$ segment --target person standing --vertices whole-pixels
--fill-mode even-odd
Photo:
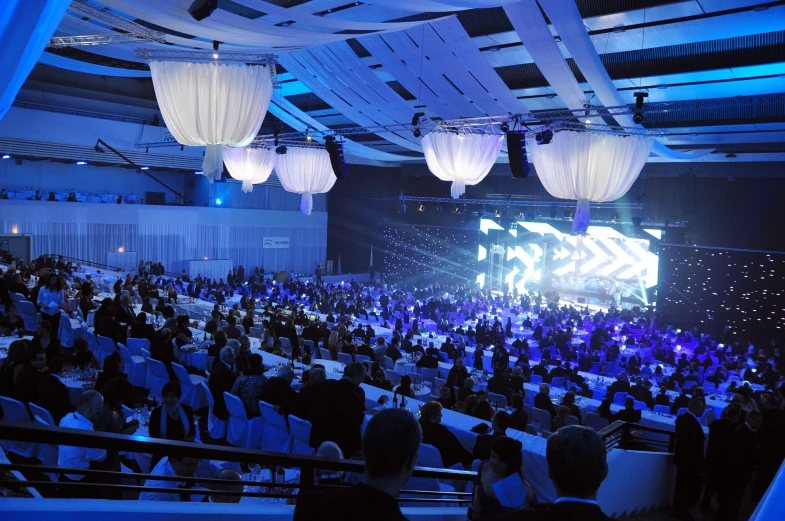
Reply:
[[[58,276],[53,273],[49,276],[48,281],[46,286],[40,288],[36,301],[44,319],[50,324],[50,332],[55,336],[59,336],[59,328],[61,312],[65,305],[65,297],[61,282]]]
[[[701,504],[701,510],[706,513],[712,512],[711,502],[714,496],[728,479],[730,454],[735,430],[742,420],[742,410],[735,405],[729,405],[723,412],[722,417],[710,424],[706,458],[707,480]]]
[[[692,520],[690,511],[700,496],[702,488],[702,480],[700,475],[704,465],[704,449],[705,437],[699,418],[702,414],[704,409],[703,402],[697,398],[692,398],[688,405],[688,412],[681,415],[676,419],[674,461],[677,471],[673,502],[673,511],[676,518],[682,520]]]
[[[757,431],[760,427],[762,422],[762,415],[758,410],[748,412],[746,421],[736,428],[731,446],[729,471],[725,485],[720,494],[720,508],[716,519],[732,521],[736,519],[747,487],[750,482],[758,460],[759,450],[757,435]]]

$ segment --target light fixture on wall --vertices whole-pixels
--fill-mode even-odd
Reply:
[[[2,159],[9,159],[12,157],[8,154],[3,154]]]
[[[123,253],[124,252],[124,248],[125,247],[121,246],[117,248],[119,253]]]
[[[85,165],[88,163],[85,161],[78,161],[77,160],[76,165]]]
[[[208,259],[207,255],[206,257],[205,255],[204,260],[207,261]]]
[[[14,234],[18,234],[19,232],[18,228],[17,226],[13,226],[11,231],[13,235]]]
[[[222,200],[220,198],[216,198],[215,201],[216,206],[221,206],[222,204]]]

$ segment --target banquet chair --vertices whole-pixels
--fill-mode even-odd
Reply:
[[[6,397],[0,396],[0,408],[3,412],[3,420],[12,423],[29,423],[32,421],[27,408],[22,402]],[[37,450],[36,444],[29,442],[0,440],[0,446],[7,451],[29,458],[35,457]]]
[[[383,367],[387,368],[388,369],[394,369],[395,365],[390,357],[384,355],[383,360]]]
[[[315,346],[313,340],[304,340],[304,343],[307,349],[313,354],[315,350]]]
[[[394,386],[399,385],[401,375],[390,369],[386,369],[384,370],[386,378],[390,381],[390,383]]]
[[[716,391],[717,387],[715,383],[707,381],[703,383],[703,387],[705,392],[712,392]]]
[[[445,468],[443,462],[441,455],[436,447],[429,444],[421,443],[418,452],[417,465],[423,467],[435,468],[440,469]],[[404,488],[412,490],[432,490],[433,489],[443,492],[454,492],[455,488],[434,478],[410,478],[407,484]],[[456,463],[448,469],[455,470],[463,470],[463,465],[460,463]],[[437,483],[436,488],[432,483],[426,484],[424,483],[431,480]],[[419,484],[422,481],[426,488],[420,489]],[[416,488],[412,486],[413,482],[418,485]]]
[[[552,417],[548,411],[534,407],[532,409],[532,423],[537,426],[539,430],[545,430],[550,429]]]
[[[677,410],[677,416],[679,416],[688,412],[689,410],[688,408],[684,407]]]
[[[424,368],[421,371],[422,379],[427,381],[434,382],[438,377],[438,369]]]
[[[636,400],[634,402],[634,410],[646,411],[648,409],[648,405],[645,402]]]
[[[508,403],[506,396],[496,393],[488,392],[487,395],[489,402],[497,408],[506,408]]]
[[[355,358],[356,362],[362,363],[366,363],[370,365],[372,362],[371,357],[367,355],[356,355]]]
[[[41,465],[47,467],[56,467],[58,462],[59,450],[59,446],[54,444],[47,444],[39,443],[37,446],[36,458],[41,461]],[[41,417],[36,415],[33,422],[46,426],[54,426]],[[51,481],[55,482],[59,481],[59,473],[44,473]]]
[[[278,338],[281,342],[281,347],[283,351],[287,354],[291,354],[292,346],[290,340],[287,338],[282,336]]]
[[[145,360],[142,356],[136,355],[131,355],[128,349],[124,345],[120,344],[118,346],[120,354],[124,367],[124,372],[128,375],[128,379],[134,386],[139,387],[147,388],[147,382],[148,372]]]
[[[262,337],[262,328],[258,327],[251,327],[250,330],[250,337],[255,338],[261,339]]]
[[[653,411],[656,414],[670,414],[670,406],[666,405],[655,405]]]
[[[579,418],[573,415],[569,415],[566,419],[565,421],[565,425],[579,425],[580,423]]]
[[[559,388],[564,386],[564,377],[554,377],[551,382],[551,387],[554,388]]]
[[[137,355],[141,356],[141,350],[149,350],[150,346],[150,342],[148,339],[130,338],[126,338],[126,346],[132,356]]]
[[[525,433],[535,436],[537,436],[538,435],[537,430],[535,426],[531,424],[527,424],[525,427]]]
[[[322,359],[327,360],[332,360],[332,356],[328,349],[324,348],[319,348],[319,351]]]
[[[412,382],[413,383],[422,384],[423,382],[423,377],[421,374],[415,373],[407,373],[407,375],[411,378]]]
[[[315,454],[315,449],[309,446],[310,438],[310,433],[313,425],[310,422],[293,415],[289,415],[288,420],[293,440],[292,449],[293,454],[307,455],[309,456]]]
[[[337,361],[345,365],[350,365],[352,362],[352,358],[351,354],[345,353],[338,353],[337,356]]]
[[[171,379],[165,365],[161,361],[153,359],[149,357],[145,357],[145,361],[150,375],[150,390],[148,399],[153,400],[154,398],[162,402],[162,394],[163,386]]]
[[[437,392],[445,385],[446,385],[446,379],[445,379],[438,377],[434,377],[433,380],[433,389],[436,393]],[[422,370],[425,371],[425,369]]]
[[[293,440],[286,422],[286,417],[278,413],[271,404],[260,400],[259,404],[263,425],[263,431],[261,447],[261,451],[274,452],[282,452],[287,453],[291,452]]]
[[[96,354],[99,361],[102,365],[106,357],[116,352],[117,348],[115,345],[114,341],[110,338],[99,335],[96,336],[98,343],[98,349]]]
[[[543,383],[543,377],[539,375],[532,374],[531,377],[531,384],[536,385]]]
[[[479,459],[473,459],[471,466],[471,471],[477,473],[478,473],[483,462]],[[465,491],[467,493],[472,493],[474,489],[474,483],[475,482],[471,481],[467,483]],[[536,436],[536,430],[535,433]]]
[[[613,404],[620,405],[624,405],[625,402],[628,396],[628,392],[618,392],[614,394]]]
[[[24,327],[26,331],[31,332],[35,331],[38,323],[41,319],[41,314],[36,311],[34,304],[25,300],[21,300],[16,305],[18,313],[23,319],[24,323]]]
[[[227,410],[229,414],[228,427],[226,434],[226,441],[232,445],[238,447],[258,450],[262,444],[263,428],[261,416],[250,419],[248,417],[242,401],[240,398],[228,392],[223,392]]]
[[[207,421],[209,437],[215,440],[225,438],[227,429],[227,420],[223,420],[218,418],[213,414],[213,410],[215,403],[213,396],[206,381],[204,381],[199,384],[201,386],[208,403],[208,417]]]
[[[602,417],[595,413],[586,413],[584,420],[584,426],[591,428],[596,431],[598,431],[608,426],[609,422],[607,419]]]
[[[40,416],[42,420],[44,420],[45,424],[52,426],[56,426],[54,419],[49,410],[46,409],[32,402],[31,401],[28,405],[32,417]]]
[[[203,394],[199,392],[199,384],[207,379],[204,377],[194,374],[189,374],[183,365],[172,362],[172,368],[180,383],[182,392],[180,402],[189,405],[194,412],[206,406],[206,401]]]
[[[606,394],[606,390],[604,389],[594,389],[592,395],[592,399],[600,401],[604,400]]]
[[[24,295],[19,293],[11,292],[9,290],[8,294],[9,293],[11,300],[13,304],[16,304],[22,301],[25,301],[26,299]]]
[[[81,325],[76,328],[74,328],[69,316],[61,312],[61,318],[58,330],[58,336],[60,341],[60,345],[67,348],[73,348],[74,342],[77,338],[81,338],[83,334],[83,330]]]
[[[708,427],[717,419],[715,409],[711,406],[707,406],[703,414],[700,419],[701,425]]]

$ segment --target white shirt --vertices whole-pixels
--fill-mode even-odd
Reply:
[[[59,447],[58,460],[58,467],[64,468],[83,469],[88,469],[92,461],[103,461],[106,457],[106,451],[101,449],[67,446],[64,445]],[[69,428],[92,431],[94,426],[89,420],[77,412],[66,414],[60,421],[59,426]],[[80,480],[84,478],[84,475],[77,475],[65,474],[70,480]]]
[[[154,501],[167,501],[178,502],[182,500],[179,491],[173,491],[172,493],[158,492],[148,492],[144,491],[139,495],[139,500]],[[169,464],[168,457],[163,457],[156,465],[150,474],[153,476],[177,476],[172,466]],[[151,478],[145,481],[145,487],[167,488],[176,489],[182,486],[183,482],[164,480],[156,480]]]

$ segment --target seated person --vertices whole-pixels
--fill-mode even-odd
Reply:
[[[196,434],[193,411],[190,406],[180,403],[182,393],[180,383],[176,381],[169,381],[162,388],[162,404],[152,410],[149,423],[149,437],[177,441],[192,441]]]
[[[530,484],[525,481],[521,473],[522,465],[522,445],[519,441],[506,437],[500,437],[494,440],[490,448],[490,456],[479,468],[475,481],[472,508],[473,519],[477,521],[488,521],[496,519],[508,512],[515,512],[510,508],[502,506],[495,492],[494,484],[515,474],[519,475],[524,484],[527,491],[524,506],[531,506],[537,503],[537,499]]]
[[[230,393],[239,397],[242,401],[248,418],[260,417],[259,402],[266,379],[264,372],[262,355],[255,353],[248,356],[248,366],[236,380]]]
[[[509,428],[523,432],[525,431],[526,426],[529,422],[529,418],[527,413],[524,408],[524,398],[519,394],[513,394],[511,397],[511,406],[514,410],[510,416],[510,421]]]
[[[441,424],[442,414],[442,406],[439,402],[431,401],[422,406],[421,411],[420,425],[422,430],[423,442],[432,445],[437,448],[442,458],[442,462],[446,469],[458,463],[462,463],[465,468],[469,468],[473,459],[471,454],[463,448],[462,444],[458,439],[448,428]]]
[[[636,423],[640,422],[642,415],[642,411],[638,410],[635,410],[635,400],[632,398],[627,398],[625,401],[625,405],[624,409],[618,412],[614,418],[618,421],[622,421],[632,423]]]

